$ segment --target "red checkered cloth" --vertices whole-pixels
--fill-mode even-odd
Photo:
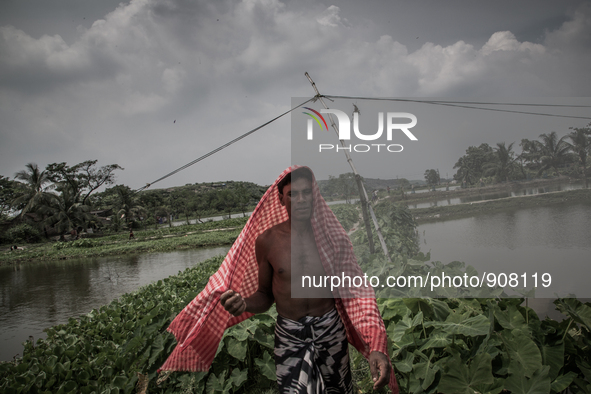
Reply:
[[[225,330],[253,315],[247,312],[235,318],[224,309],[220,302],[221,295],[229,289],[239,292],[244,298],[254,294],[258,288],[258,266],[255,253],[255,243],[258,236],[268,229],[287,220],[288,216],[285,207],[281,205],[277,188],[277,184],[288,174],[300,166],[292,166],[284,171],[263,196],[217,272],[211,278],[203,291],[182,310],[167,329],[176,336],[178,344],[159,371],[205,371],[209,369]],[[387,355],[387,334],[373,294],[374,290],[354,287],[346,290],[348,294],[341,292],[335,300],[336,307],[346,328],[348,341],[367,358],[372,351],[378,351]],[[311,221],[320,257],[327,275],[363,276],[363,272],[357,263],[350,240],[342,226],[321,196],[317,184],[314,178],[313,187],[314,207]],[[389,386],[393,393],[398,394],[398,387],[393,370],[391,370]]]

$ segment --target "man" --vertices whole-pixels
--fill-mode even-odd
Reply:
[[[341,393],[352,392],[352,386],[345,327],[335,309],[335,301],[328,287],[306,289],[308,298],[291,298],[291,278],[300,278],[304,275],[322,277],[326,276],[318,251],[311,221],[313,213],[313,175],[307,168],[299,168],[284,178],[278,185],[279,198],[288,215],[288,220],[269,229],[256,239],[256,254],[259,272],[258,290],[246,299],[231,289],[221,296],[221,303],[231,315],[238,316],[245,312],[258,313],[265,312],[275,301],[278,314],[275,353],[277,367],[278,383],[282,392],[305,392],[308,387],[316,387],[318,393],[332,392]],[[375,389],[383,387],[389,382],[390,368],[388,357],[379,351],[372,351],[369,358]],[[307,338],[306,333],[310,325],[315,334],[315,338]]]
[[[328,288],[316,288],[304,298],[291,297],[291,278],[303,275],[362,274],[353,254],[351,244],[344,230],[321,197],[311,171],[306,168],[290,168],[284,172],[262,198],[217,273],[213,275],[205,289],[178,315],[169,328],[175,335],[179,344],[160,370],[208,370],[225,329],[257,313],[265,311],[275,302],[279,316],[276,331],[276,357],[278,381],[283,392],[306,392],[308,384],[315,384],[318,392],[352,392],[347,349],[347,340],[368,358],[375,389],[388,384],[394,393],[399,392],[387,355],[387,341],[385,329],[374,298],[365,297],[366,293],[354,289],[348,296],[345,290],[334,299]],[[299,337],[300,341],[291,342],[290,337]],[[307,346],[300,347],[297,342],[306,342]],[[297,263],[291,264],[294,257]]]

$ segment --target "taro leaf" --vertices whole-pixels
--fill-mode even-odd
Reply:
[[[258,325],[263,325],[268,327],[272,327],[274,326],[276,321],[274,318],[267,314],[260,314],[256,315],[256,320],[258,320]]]
[[[164,350],[164,339],[162,335],[158,335],[152,344],[151,354],[147,366],[149,367],[154,364],[154,363],[162,353]]]
[[[550,393],[551,387],[550,377],[548,376],[549,366],[543,366],[543,367],[535,371],[529,379],[521,373],[516,373],[509,376],[505,382],[505,388],[514,394],[546,394]]]
[[[412,322],[409,316],[405,316],[403,319],[396,323],[391,330],[392,324],[388,328],[389,337],[395,342],[400,341],[405,334],[408,329],[412,328]]]
[[[234,338],[229,337],[227,341],[227,345],[226,347],[229,354],[233,357],[241,361],[244,361],[246,356],[247,350],[247,345],[246,341],[239,341]]]
[[[551,390],[556,393],[560,392],[566,389],[573,381],[577,376],[576,372],[571,371],[566,374],[558,377],[551,383]]]
[[[247,380],[248,376],[248,371],[247,369],[241,370],[237,368],[234,368],[232,372],[230,379],[235,388],[238,388]]]
[[[559,345],[553,346],[545,345],[545,344],[540,347],[543,365],[546,365],[550,366],[549,377],[555,380],[564,364],[564,342]]]
[[[421,351],[430,348],[438,348],[445,347],[451,344],[452,340],[449,334],[439,330],[432,332],[429,336],[427,342],[422,345],[420,349]]]
[[[469,366],[463,363],[459,355],[457,354],[449,360],[446,366],[447,372],[443,374],[438,387],[438,391],[448,394],[474,394],[476,385],[488,385],[494,383],[492,372],[492,359],[488,353],[480,353],[472,361]]]
[[[396,316],[407,316],[410,312],[410,311],[403,302],[399,299],[387,299],[381,306],[382,313],[382,317],[384,321],[388,321]]]
[[[265,351],[262,359],[255,359],[255,363],[260,369],[262,374],[270,380],[272,381],[276,381],[276,370],[275,366],[274,361],[267,351]]]
[[[250,334],[247,330],[242,324],[239,324],[232,327],[227,331],[227,335],[228,335],[235,338],[239,341],[246,341],[250,335]]]
[[[252,319],[248,319],[241,323],[242,327],[243,325],[245,329],[252,334],[254,334],[256,331],[258,327],[258,324]]]
[[[400,341],[396,342],[392,342],[393,350],[393,357],[397,356],[397,355],[401,350],[416,343],[414,337],[419,335],[412,333],[410,333],[403,336]],[[390,337],[389,335],[389,339],[390,341]]]
[[[226,371],[223,371],[220,375],[219,377],[212,373],[210,375],[207,381],[205,393],[209,394],[213,394],[217,391],[224,391],[224,384]]]
[[[432,316],[433,312],[431,305],[429,303],[428,299],[424,298],[406,298],[402,300],[406,306],[411,310],[414,315],[420,312],[424,312],[428,316]]]
[[[524,375],[531,378],[533,373],[542,367],[542,358],[539,349],[535,343],[526,335],[522,331],[514,330],[511,335],[502,335],[506,338],[505,342],[511,362],[508,371],[511,375],[522,374],[517,371],[521,370]],[[549,375],[547,380],[550,380]]]
[[[557,299],[555,303],[560,311],[570,316],[577,322],[586,326],[589,331],[591,331],[591,307],[587,305],[582,303],[576,299]]]
[[[434,367],[428,359],[426,362],[418,363],[413,366],[413,373],[417,379],[422,380],[421,385],[422,389],[425,390],[433,383],[436,374],[439,369],[438,365]]]
[[[223,340],[219,342],[218,347],[216,351],[215,357],[216,356],[217,358],[217,355],[221,352],[225,345],[225,343]]]
[[[125,376],[117,376],[113,379],[112,384],[112,385],[121,389],[125,388],[126,383],[128,382],[128,378]]]
[[[418,312],[420,313],[416,314],[412,320],[411,325],[413,327],[415,327],[423,323],[423,312]]]
[[[414,356],[412,353],[408,353],[406,356],[405,360],[398,362],[394,363],[397,370],[404,373],[408,373],[408,372],[412,371],[413,366],[412,361],[413,363]]]
[[[445,321],[447,317],[451,312],[451,311],[447,303],[436,299],[432,299],[430,300],[433,310],[435,320],[436,319],[440,321]]]
[[[522,329],[526,330],[527,326],[526,322],[524,318],[515,306],[511,305],[506,310],[502,311],[499,307],[495,307],[494,314],[497,320],[501,326],[505,329],[511,330],[516,329]]]
[[[493,383],[491,384],[477,384],[473,387],[475,387],[475,392],[477,392],[483,394],[497,394],[503,391],[505,383],[505,379],[499,378],[495,378]]]
[[[271,349],[274,349],[274,336],[266,333],[261,329],[260,328],[255,331],[254,339],[260,344]]]
[[[459,335],[476,336],[488,334],[490,327],[490,322],[488,318],[483,315],[478,315],[465,319],[463,315],[458,323],[449,320],[459,320],[455,315],[449,315],[455,317],[450,318],[445,322],[430,322],[430,325],[436,327],[441,328],[450,335],[461,334]]]
[[[589,364],[581,360],[577,360],[576,363],[577,367],[581,370],[586,380],[591,382],[591,368]]]

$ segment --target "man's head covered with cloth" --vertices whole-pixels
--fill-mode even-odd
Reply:
[[[276,300],[278,312],[281,316],[280,300],[283,295],[270,284],[268,290],[258,282],[267,281],[267,274],[273,277],[268,283],[278,283],[283,268],[277,269],[277,259],[270,250],[274,248],[276,238],[282,235],[289,223],[297,230],[295,226],[308,223],[317,250],[316,259],[320,264],[315,264],[327,275],[364,276],[352,251],[350,239],[322,197],[312,171],[306,167],[292,166],[284,171],[263,196],[217,272],[210,279],[204,290],[177,316],[168,328],[176,337],[178,344],[160,370],[169,371],[177,370],[204,371],[209,369],[225,329],[246,319],[270,306],[266,301],[263,306],[255,306],[257,296],[266,293],[271,303]],[[333,308],[337,311],[346,331],[346,339],[369,360],[374,381],[379,381],[380,386],[387,383],[393,392],[397,394],[398,388],[387,354],[387,338],[385,328],[371,288],[341,287],[334,294]],[[229,309],[229,296],[233,300],[238,297],[235,309]],[[291,191],[292,185],[297,196],[293,196]],[[226,309],[219,301],[226,302]]]

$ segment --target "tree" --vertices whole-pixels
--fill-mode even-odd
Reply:
[[[567,137],[565,135],[558,140],[556,132],[553,131],[549,134],[541,134],[540,137],[542,140],[540,148],[541,155],[540,157],[541,167],[537,173],[540,174],[548,169],[553,168],[559,176],[560,174],[558,168],[566,163],[568,159],[568,153],[570,149],[568,143],[563,140]]]
[[[75,192],[68,184],[64,184],[58,187],[59,195],[53,195],[46,204],[40,207],[39,211],[44,217],[43,223],[55,228],[60,234],[64,234],[80,226],[85,228],[87,223],[93,220],[93,216],[89,214],[90,206],[76,201]]]
[[[512,150],[513,143],[512,143],[505,147],[505,142],[497,143],[493,156],[493,161],[487,163],[483,166],[485,175],[495,175],[498,179],[508,182],[510,177],[517,167],[515,156]]]
[[[329,180],[326,189],[326,193],[329,195],[336,195],[340,196],[342,195],[346,202],[346,203],[350,203],[351,197],[352,194],[357,192],[357,186],[353,172],[348,172],[350,173],[341,174],[337,177],[329,176]]]
[[[49,164],[46,168],[46,172],[50,180],[55,183],[64,183],[69,185],[70,189],[74,195],[74,201],[86,204],[90,195],[99,188],[104,185],[112,185],[115,180],[115,176],[114,171],[118,169],[123,170],[118,164],[112,164],[103,166],[99,168],[94,168],[98,160],[88,160],[70,167],[65,162]]]
[[[244,217],[246,217],[246,211],[252,198],[250,191],[245,185],[242,181],[235,190],[236,203],[242,212]]]
[[[541,163],[540,159],[542,155],[541,148],[542,150],[542,145],[539,141],[526,139],[522,139],[520,145],[522,149],[522,153],[519,155],[519,159],[523,162],[525,162],[525,167],[529,169],[537,172],[541,167]]]
[[[146,211],[144,207],[139,204],[139,199],[136,193],[127,186],[123,185],[117,185],[112,188],[116,193],[117,197],[116,206],[118,212],[117,214],[120,218],[124,218],[125,222],[128,227],[136,220],[141,218],[146,215]]]
[[[17,182],[13,181],[6,177],[0,175],[0,220],[3,220],[6,215],[13,209],[13,203],[17,190],[18,185]]]
[[[433,169],[428,169],[427,171],[426,169],[424,176],[426,181],[429,186],[434,186],[438,184],[439,184],[440,178],[438,173],[437,170]]]
[[[13,202],[14,205],[21,205],[22,207],[19,217],[21,217],[28,212],[32,212],[50,200],[53,196],[49,191],[52,186],[45,186],[51,182],[46,171],[41,171],[36,163],[28,163],[25,170],[20,171],[15,174],[15,178],[20,181],[17,186],[17,190],[16,197]]]
[[[567,143],[570,149],[577,155],[582,167],[582,173],[584,178],[586,179],[586,163],[588,155],[591,153],[591,122],[587,127],[583,128],[570,128],[574,131],[567,135],[571,139],[571,143]]]
[[[484,165],[492,160],[493,149],[488,144],[484,143],[477,147],[471,146],[466,150],[466,154],[460,158],[453,168],[458,169],[453,179],[471,184],[483,176],[484,169]]]

